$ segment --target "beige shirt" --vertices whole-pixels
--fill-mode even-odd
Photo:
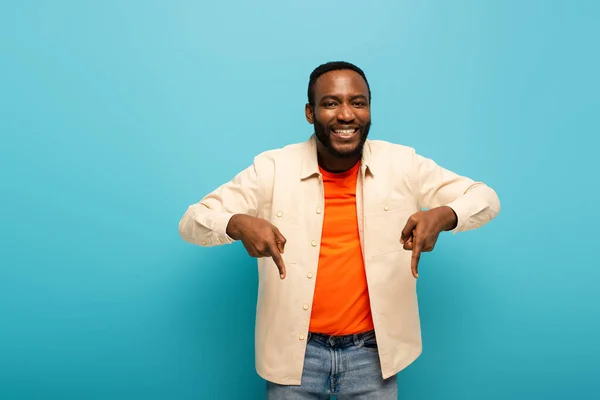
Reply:
[[[207,247],[234,242],[225,232],[231,215],[241,213],[265,219],[276,225],[287,240],[283,256],[288,276],[282,281],[272,258],[258,258],[259,281],[255,333],[256,370],[262,378],[280,384],[300,384],[318,266],[324,207],[324,189],[317,161],[316,140],[314,134],[308,141],[265,152],[254,158],[254,164],[189,208],[179,223],[180,236],[187,242]],[[495,191],[484,184],[456,174],[441,167],[431,160],[416,154],[412,148],[377,140],[367,140],[363,153],[356,195],[360,236],[383,377],[388,378],[409,365],[421,354],[422,347],[415,278],[411,275],[411,252],[404,250],[399,240],[407,219],[418,210],[447,205],[455,211],[459,221],[454,233],[479,228],[495,217],[501,208]]]

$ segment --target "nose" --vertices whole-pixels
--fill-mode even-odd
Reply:
[[[351,107],[347,104],[343,103],[339,108],[338,110],[337,117],[338,121],[345,122],[351,122],[354,120],[355,116],[353,111]]]

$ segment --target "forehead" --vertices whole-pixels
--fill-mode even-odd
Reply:
[[[328,72],[322,75],[315,81],[314,92],[316,99],[329,95],[337,95],[341,96],[352,95],[357,95],[361,94],[368,98],[368,87],[361,75],[354,71],[350,70],[338,70]]]

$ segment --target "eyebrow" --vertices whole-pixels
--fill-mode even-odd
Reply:
[[[327,99],[332,99],[337,101],[340,102],[342,101],[340,96],[335,95],[326,95],[322,97],[320,101],[323,101]],[[359,95],[354,95],[350,97],[350,100],[362,99],[366,101],[367,99],[367,97],[366,96],[362,94],[357,94]]]

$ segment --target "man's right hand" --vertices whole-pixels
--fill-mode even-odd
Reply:
[[[284,251],[286,240],[277,227],[264,219],[241,214],[235,214],[228,223],[226,232],[233,240],[241,240],[249,255],[256,258],[265,257],[272,257],[279,270],[280,278],[284,279],[286,275],[286,269],[281,255]]]

